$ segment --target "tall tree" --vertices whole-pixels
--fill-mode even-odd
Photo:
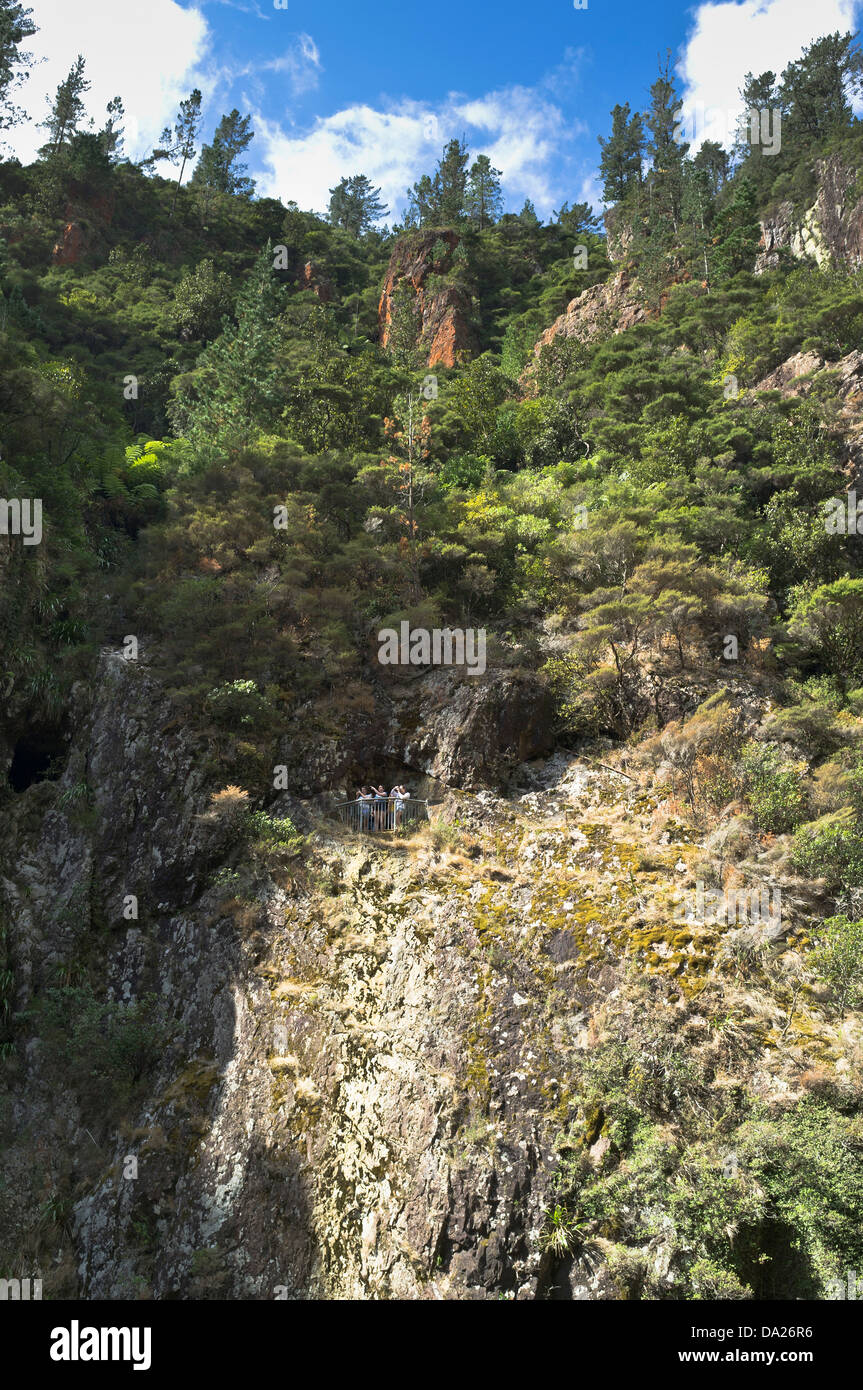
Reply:
[[[285,304],[285,290],[273,268],[273,249],[269,241],[252,269],[236,303],[236,323],[227,322],[221,334],[200,354],[193,372],[176,380],[170,413],[175,428],[189,439],[201,458],[213,459],[225,454],[234,457],[259,434],[275,427],[283,401],[278,362],[281,334],[279,319]]]
[[[435,191],[431,177],[425,174],[407,191],[408,207],[406,215],[406,224],[413,226],[423,226],[434,220],[435,212]]]
[[[838,31],[814,41],[796,61],[789,64],[781,74],[780,97],[787,119],[789,140],[819,144],[836,131],[850,127],[852,120],[852,101],[860,95],[863,88],[863,55],[849,32],[842,36]]]
[[[67,76],[58,86],[53,103],[49,101],[49,117],[41,126],[49,131],[49,139],[39,153],[56,154],[60,149],[76,132],[85,114],[84,96],[92,84],[84,77],[85,59],[79,54]]]
[[[172,163],[180,163],[180,171],[171,208],[171,217],[173,215],[186,164],[194,158],[196,151],[196,142],[200,131],[202,94],[196,87],[185,101],[180,103],[177,120],[172,131],[170,126],[165,127],[160,138],[159,156],[167,159]]]
[[[222,117],[215,131],[212,143],[203,145],[200,157],[191,182],[197,185],[206,185],[215,191],[231,195],[250,196],[254,190],[254,181],[246,176],[247,165],[238,163],[239,158],[254,138],[254,131],[250,130],[251,116],[241,116],[235,107],[230,113]]]
[[[707,250],[710,239],[710,225],[712,217],[714,198],[711,186],[711,172],[707,163],[687,160],[684,164],[684,175],[681,202],[681,241],[695,272],[704,275],[704,284],[710,294],[710,271]]]
[[[380,199],[380,188],[375,188],[365,174],[356,174],[349,177],[343,177],[337,185],[330,190],[329,219],[332,224],[343,228],[358,237],[371,229],[374,223],[387,214],[389,209]]]
[[[600,227],[600,220],[594,212],[590,204],[586,202],[580,202],[570,207],[568,201],[563,203],[560,210],[554,210],[553,215],[556,223],[569,234],[576,236],[589,232],[597,232]]]
[[[692,162],[695,168],[704,172],[707,187],[711,198],[715,198],[724,186],[729,175],[729,156],[720,143],[705,139]]]
[[[470,169],[464,202],[465,210],[468,216],[480,230],[492,224],[500,215],[502,207],[502,197],[500,185],[501,171],[493,167],[488,155],[479,155]]]
[[[438,219],[447,223],[458,222],[464,215],[468,176],[467,171],[469,154],[466,144],[460,139],[451,139],[445,147],[434,178],[434,191],[435,213]]]
[[[121,97],[117,94],[108,104],[106,109],[107,119],[105,126],[100,133],[105,150],[112,162],[116,162],[122,157],[124,129],[121,123],[125,117],[125,109]]]
[[[608,138],[598,137],[601,148],[600,172],[603,178],[603,199],[609,203],[616,203],[625,199],[630,190],[641,183],[645,138],[641,113],[630,114],[629,103],[615,105],[612,111],[612,131]]]
[[[39,31],[31,19],[32,9],[26,9],[16,0],[0,0],[0,130],[17,124],[24,119],[24,113],[11,103],[10,94],[25,79],[32,60],[21,48],[22,43]]]
[[[433,179],[425,174],[408,192],[408,211],[406,219],[409,225],[427,225],[437,223],[456,223],[465,216],[468,182],[469,151],[462,140],[452,139],[444,148]]]
[[[751,270],[757,253],[760,231],[755,193],[751,181],[745,176],[737,175],[731,186],[733,197],[716,217],[712,231],[712,243],[714,248],[710,257],[711,277],[717,280],[729,278],[742,270]]]
[[[651,105],[645,117],[648,133],[647,152],[652,162],[648,183],[649,199],[649,225],[651,238],[663,248],[675,244],[679,233],[684,177],[684,161],[689,145],[679,138],[681,101],[670,73],[670,54],[650,90]]]
[[[746,175],[760,191],[763,185],[769,186],[776,174],[775,159],[770,158],[768,166],[762,166],[763,154],[758,138],[760,131],[760,119],[758,131],[752,131],[750,120],[752,112],[770,112],[779,110],[781,101],[774,71],[767,70],[759,75],[746,74],[740,96],[743,109],[737,131],[733,152],[736,165],[746,164]]]

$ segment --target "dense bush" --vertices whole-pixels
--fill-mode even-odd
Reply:
[[[798,871],[812,878],[823,878],[832,889],[863,886],[863,836],[855,825],[833,822],[825,824],[817,823],[812,826],[802,826],[796,831],[792,851],[792,863]]]
[[[851,921],[846,915],[838,915],[825,920],[810,958],[814,969],[830,988],[839,1014],[850,1008],[857,1008],[863,1000],[863,921]]]
[[[743,747],[741,756],[746,792],[756,825],[761,829],[777,833],[783,833],[794,828],[806,817],[807,791],[805,779],[805,765],[789,762],[776,744],[750,742]]]

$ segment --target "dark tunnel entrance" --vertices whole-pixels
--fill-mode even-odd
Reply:
[[[22,792],[35,783],[57,777],[66,751],[66,746],[62,731],[59,727],[30,728],[17,740],[8,772],[8,782],[16,793]]]

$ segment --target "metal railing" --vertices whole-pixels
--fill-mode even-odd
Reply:
[[[410,825],[428,820],[428,802],[414,798],[402,798],[388,797],[365,801],[353,800],[337,805],[334,809],[340,821],[354,831],[360,833],[377,833],[398,830]]]

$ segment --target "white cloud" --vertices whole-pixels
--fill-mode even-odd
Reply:
[[[857,0],[741,0],[726,0],[722,3],[704,3],[695,10],[694,25],[677,68],[683,82],[684,110],[688,136],[693,127],[697,134],[692,147],[697,147],[707,137],[728,145],[733,138],[734,118],[740,109],[739,91],[748,72],[758,75],[768,69],[778,73],[816,38],[838,31],[854,31]]]
[[[269,13],[261,8],[257,0],[248,0],[248,4],[243,0],[199,0],[199,5],[213,4],[220,5],[235,9],[241,12],[253,14],[259,19],[267,21],[273,17],[273,10]]]
[[[297,97],[317,88],[321,67],[320,56],[317,46],[309,34],[301,33],[294,44],[280,56],[263,63],[247,66],[240,75],[247,75],[258,72],[274,72],[287,78],[292,95]]]
[[[405,102],[390,111],[378,111],[367,105],[352,106],[325,118],[318,118],[310,130],[295,134],[258,113],[254,119],[258,190],[261,195],[295,200],[302,208],[326,210],[330,190],[343,176],[363,172],[381,189],[392,210],[417,172],[440,147],[425,134],[424,122],[429,113],[417,103]]]
[[[36,125],[46,118],[46,97],[52,97],[80,52],[86,57],[85,74],[92,87],[86,98],[87,110],[98,126],[104,122],[106,102],[119,93],[126,105],[125,148],[135,158],[150,152],[165,124],[175,116],[178,104],[197,85],[207,97],[217,81],[208,68],[211,36],[207,22],[199,8],[186,8],[172,0],[91,0],[75,5],[66,0],[29,0],[39,32],[26,46],[39,59],[17,99],[33,120],[7,134],[7,142],[22,161],[31,160],[46,136]]]
[[[587,127],[580,121],[571,122],[567,128],[559,108],[540,98],[533,89],[514,87],[455,107],[453,114],[491,139],[477,151],[488,155],[493,165],[501,170],[504,189],[515,191],[534,202],[541,211],[549,212],[559,183],[560,163],[567,142],[587,133]]]
[[[502,186],[511,206],[528,196],[542,213],[548,213],[559,194],[561,169],[567,163],[566,146],[586,129],[579,121],[565,126],[560,110],[531,89],[515,87],[470,100],[453,93],[437,107],[404,99],[380,109],[367,105],[354,105],[316,121],[309,131],[295,132],[258,115],[255,120],[259,191],[265,195],[295,200],[301,207],[324,211],[329,201],[329,191],[343,176],[363,172],[380,188],[394,219],[404,211],[406,189],[424,171],[433,172],[445,141],[465,133],[472,155],[485,153],[502,173]]]
[[[323,66],[318,47],[309,33],[293,34],[268,61],[252,63],[216,49],[217,40],[204,14],[204,6],[228,4],[258,13],[258,0],[87,0],[76,6],[68,0],[30,0],[40,30],[29,46],[39,60],[19,98],[32,122],[7,133],[10,146],[22,160],[30,161],[46,136],[37,126],[46,116],[46,102],[82,51],[91,88],[85,104],[98,127],[104,121],[107,102],[119,92],[126,106],[125,147],[128,156],[142,158],[157,144],[162,127],[174,120],[179,102],[196,86],[201,87],[207,112],[228,92],[251,111],[256,137],[251,152],[259,194],[295,199],[302,207],[325,211],[330,189],[344,176],[363,171],[381,190],[393,221],[404,213],[407,188],[425,171],[433,172],[446,140],[465,134],[472,154],[485,153],[501,172],[506,205],[515,209],[528,197],[544,216],[581,185],[587,165],[576,144],[587,128],[579,121],[565,120],[557,103],[577,83],[582,54],[574,49],[534,88],[511,86],[472,99],[454,92],[434,103],[382,98],[371,104],[357,103],[301,124],[288,108],[281,118],[273,116],[274,87],[290,101],[316,89]]]

